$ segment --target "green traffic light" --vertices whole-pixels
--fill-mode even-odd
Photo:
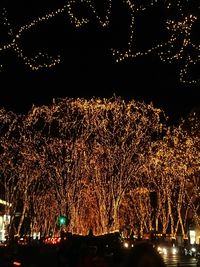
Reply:
[[[65,224],[65,218],[61,217],[60,220],[60,224]]]
[[[67,221],[67,220],[66,216],[60,216],[59,219],[59,224],[62,225],[66,225]]]

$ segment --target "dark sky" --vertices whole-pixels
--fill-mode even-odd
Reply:
[[[77,17],[81,15],[90,19],[89,24],[76,28],[70,21],[70,16],[65,11],[48,20],[41,23],[24,32],[20,38],[18,44],[27,58],[31,58],[40,51],[51,56],[61,55],[61,62],[54,67],[32,71],[29,66],[24,64],[24,60],[18,57],[13,49],[0,50],[0,63],[2,67],[0,74],[1,87],[0,92],[0,105],[7,109],[22,113],[27,112],[33,104],[40,105],[51,103],[53,97],[110,97],[114,94],[125,99],[134,99],[148,102],[152,101],[155,107],[163,108],[172,121],[177,121],[180,117],[184,117],[194,106],[200,106],[200,83],[190,85],[181,83],[179,79],[180,68],[184,63],[183,59],[170,63],[161,61],[157,53],[151,53],[146,56],[140,56],[135,59],[130,59],[117,63],[112,55],[111,48],[127,50],[130,33],[131,12],[122,0],[113,0],[109,26],[102,28],[95,16],[91,16],[91,9],[85,4],[80,5],[78,0],[74,6],[74,12]],[[4,15],[1,16],[0,37],[0,47],[10,42],[22,25],[29,25],[32,20],[64,6],[66,2],[60,0],[54,1],[40,0],[21,0],[15,1],[7,0],[1,3],[1,12],[6,13],[2,7],[6,7],[8,20],[4,20]],[[162,43],[169,39],[170,34],[166,31],[166,20],[171,18],[180,20],[177,7],[170,12],[165,10],[164,6],[160,4],[135,15],[135,27],[134,44],[137,50],[141,51],[149,48],[158,43]],[[93,3],[98,14],[104,16],[109,0],[95,0]],[[200,31],[198,20],[200,14],[196,13],[197,19],[192,35],[196,42],[200,41],[196,37]],[[195,4],[188,9],[188,15],[197,10]],[[200,68],[196,67],[195,77],[200,78]],[[182,40],[180,37],[179,44],[175,43],[178,52]],[[8,34],[11,27],[13,36]],[[136,5],[141,1],[135,0]],[[142,1],[145,5],[149,1]],[[199,56],[198,51],[195,56]]]

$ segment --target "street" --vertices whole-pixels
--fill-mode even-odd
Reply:
[[[197,265],[197,259],[194,257],[181,255],[177,254],[178,255],[163,255],[163,257],[164,261],[167,266],[168,267],[193,267],[200,266],[200,265]]]
[[[0,259],[3,254],[11,255],[12,261],[10,262],[20,262],[23,264],[20,266],[33,267],[38,267],[47,266],[52,267],[65,266],[64,262],[58,261],[59,257],[58,246],[43,245],[41,246],[19,246],[15,257],[13,253],[9,253],[6,248],[1,248],[0,253]],[[172,255],[174,254],[168,254],[162,256],[167,267],[200,267],[200,260],[198,264],[197,258],[191,256],[187,256],[180,254]],[[120,267],[124,266],[124,264],[130,252],[129,250],[123,250],[123,254],[121,254],[122,258],[121,259],[120,254],[115,256],[116,260],[107,258],[108,266],[113,267]],[[80,255],[80,249],[77,245],[77,248],[71,250],[69,255],[71,264],[69,266],[77,266],[77,260]],[[67,250],[64,250],[62,255],[65,256],[67,255]],[[0,262],[0,266],[3,266]],[[10,266],[9,264],[4,266]]]

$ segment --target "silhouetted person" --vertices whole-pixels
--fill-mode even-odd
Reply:
[[[138,244],[136,243],[129,256],[124,266],[127,267],[164,267],[166,266],[163,260],[161,255],[153,248],[152,244],[145,242],[139,242]]]
[[[93,231],[91,227],[89,230],[88,236],[93,237]]]

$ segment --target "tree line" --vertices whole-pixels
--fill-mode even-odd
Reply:
[[[35,232],[45,236],[51,233],[55,234],[60,231],[58,224],[58,218],[61,214],[67,217],[68,223],[64,228],[72,233],[86,235],[91,228],[96,236],[117,231],[126,226],[130,227],[135,233],[142,235],[155,229],[167,233],[171,233],[175,238],[178,232],[186,237],[189,221],[194,220],[196,224],[200,224],[199,206],[200,190],[199,183],[200,161],[200,124],[199,117],[192,113],[186,119],[182,119],[177,126],[169,126],[164,112],[150,104],[133,100],[126,101],[118,97],[113,97],[109,99],[93,98],[89,99],[77,98],[54,99],[49,106],[32,107],[27,114],[17,114],[0,108],[0,182],[1,194],[4,200],[12,205],[5,205],[5,214],[11,215],[7,233],[21,236],[26,230],[31,235]],[[152,201],[153,193],[157,197]]]

